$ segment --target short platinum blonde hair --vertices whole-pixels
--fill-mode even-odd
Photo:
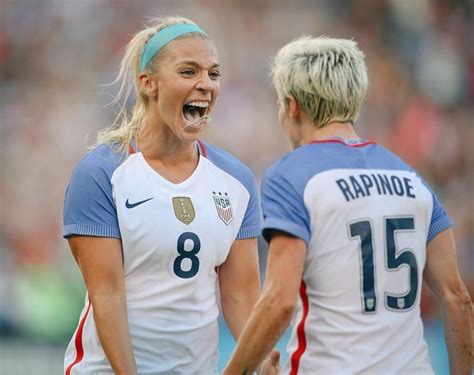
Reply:
[[[323,127],[332,122],[337,121],[354,123],[358,116],[368,85],[367,71],[363,52],[357,47],[357,43],[351,40],[341,39],[335,39],[323,36],[314,38],[306,35],[282,47],[274,59],[272,69],[273,82],[281,105],[288,105],[287,98],[292,95],[317,128]]]

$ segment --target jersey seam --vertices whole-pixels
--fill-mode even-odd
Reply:
[[[64,226],[64,230],[63,237],[65,238],[76,235],[85,235],[101,237],[111,237],[121,239],[120,231],[116,227],[110,226],[99,225],[91,224],[69,224]]]
[[[440,233],[449,228],[453,226],[453,222],[452,221],[448,216],[444,216],[435,222],[430,225],[428,232],[427,244],[435,237]]]
[[[309,234],[303,232],[307,230],[291,221],[274,218],[270,218],[265,220],[263,227],[263,233],[267,230],[273,230],[271,229],[282,231],[290,234],[303,240],[308,246],[309,242]]]
[[[260,230],[260,226],[258,225],[252,225],[254,226],[250,226],[240,227],[239,231],[237,235],[236,240],[258,237]]]

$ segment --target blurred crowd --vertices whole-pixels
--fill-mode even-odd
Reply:
[[[90,144],[94,143],[96,131],[113,121],[116,108],[107,105],[117,88],[109,84],[116,76],[125,44],[147,18],[159,15],[181,15],[193,19],[216,41],[222,68],[221,94],[205,139],[227,149],[249,165],[260,180],[265,169],[289,149],[278,125],[276,98],[269,76],[271,58],[282,45],[303,34],[353,38],[366,54],[370,85],[362,113],[356,125],[360,134],[396,152],[423,175],[433,188],[454,220],[459,262],[464,279],[474,297],[474,40],[473,3],[468,0],[346,0],[316,1],[168,0],[2,0],[0,7],[0,335],[20,335],[59,343],[70,337],[77,321],[84,296],[82,280],[65,241],[62,237],[62,210],[64,193],[73,168]],[[431,294],[425,293],[422,313],[433,318],[440,315]]]

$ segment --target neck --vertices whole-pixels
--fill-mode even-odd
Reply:
[[[322,140],[330,138],[340,137],[340,138],[349,140],[354,139],[358,139],[360,138],[355,131],[353,125],[348,122],[339,122],[335,121],[330,123],[324,127],[320,128],[314,128],[314,125],[310,124],[306,125],[303,130],[303,140],[302,144],[308,143],[312,141]]]
[[[173,164],[183,162],[196,161],[198,158],[198,154],[196,142],[184,142],[174,135],[170,130],[165,127],[152,127],[147,124],[140,134],[137,139],[137,147],[147,160],[159,160],[165,164],[169,162]]]

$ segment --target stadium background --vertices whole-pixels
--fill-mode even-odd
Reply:
[[[0,374],[52,374],[61,372],[64,349],[76,325],[84,295],[81,277],[65,241],[61,238],[63,195],[72,170],[98,129],[111,121],[115,109],[104,106],[116,89],[99,85],[113,81],[125,45],[133,33],[139,29],[145,17],[176,14],[189,17],[201,25],[217,43],[222,67],[221,96],[205,139],[229,150],[249,165],[260,179],[265,168],[288,149],[277,122],[276,97],[268,77],[270,59],[283,44],[303,34],[322,34],[355,39],[366,54],[370,80],[370,86],[362,114],[356,126],[361,135],[374,140],[398,153],[426,177],[454,219],[460,269],[473,297],[474,287],[474,201],[473,197],[474,151],[474,29],[472,1],[449,0],[259,1],[219,0],[177,1],[92,0],[1,0],[0,5],[0,364]],[[447,373],[447,365],[440,314],[433,296],[425,289],[422,305],[430,351],[437,373]],[[234,344],[223,328],[221,346],[223,362]],[[265,243],[260,243],[262,270],[265,260]]]

